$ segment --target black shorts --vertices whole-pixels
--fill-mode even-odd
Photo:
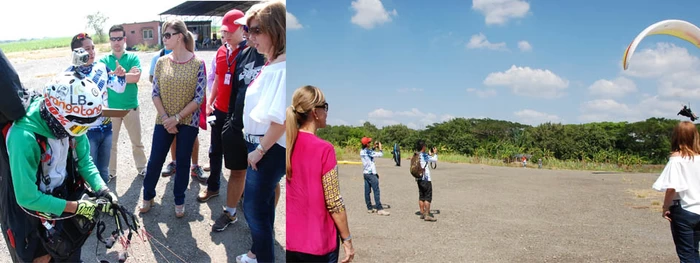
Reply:
[[[229,121],[224,127],[222,133],[222,147],[224,158],[224,165],[226,169],[233,170],[245,170],[248,166],[247,157],[248,159],[248,152],[246,143],[244,139],[242,129],[237,129],[232,127]]]
[[[431,181],[419,180],[417,183],[419,191],[419,199],[420,201],[424,201],[431,202],[432,200],[432,183]]]

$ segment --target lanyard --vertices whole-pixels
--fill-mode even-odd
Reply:
[[[236,60],[241,56],[242,51],[242,47],[246,45],[246,41],[244,39],[237,47],[238,52],[237,54],[234,58],[234,59],[230,61],[230,52],[232,52],[234,51],[229,49],[230,46],[227,42],[226,45],[227,49],[226,56],[226,61],[228,68],[229,73],[234,73],[232,72],[231,71],[231,67]]]

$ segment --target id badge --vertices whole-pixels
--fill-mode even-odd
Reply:
[[[230,85],[231,74],[227,72],[225,75],[225,77],[224,84],[226,85]]]

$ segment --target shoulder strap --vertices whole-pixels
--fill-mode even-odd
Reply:
[[[40,149],[40,161],[39,166],[37,169],[37,174],[36,185],[39,186],[39,183],[43,182],[47,185],[50,184],[50,177],[49,177],[44,174],[43,167],[42,163],[49,161],[46,159],[51,157],[45,155],[47,147],[46,145],[47,141],[46,137],[37,133],[34,133],[36,140],[39,145]]]

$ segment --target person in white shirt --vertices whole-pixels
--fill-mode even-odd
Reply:
[[[681,262],[700,262],[698,251],[700,239],[700,136],[695,125],[689,121],[683,121],[674,128],[671,141],[671,155],[666,166],[652,187],[656,191],[666,191],[662,208],[662,217],[670,222],[673,239],[676,248],[676,252]]]
[[[259,10],[248,16],[243,27],[256,50],[268,59],[258,75],[247,88],[244,101],[243,118],[244,137],[249,152],[248,157],[243,204],[244,215],[251,231],[252,243],[251,249],[247,253],[237,256],[236,261],[246,263],[275,262],[274,245],[275,189],[286,171],[286,139],[285,134],[286,102],[286,6],[282,1],[268,2]]]
[[[426,148],[426,144],[423,140],[419,140],[416,144],[416,151],[418,151],[420,155],[420,163],[421,167],[424,167],[424,173],[422,178],[418,178],[416,179],[419,191],[419,203],[421,219],[432,222],[437,221],[430,212],[430,208],[432,200],[432,186],[430,168],[428,164],[430,162],[436,163],[438,160],[437,151],[436,147],[432,149],[432,156],[425,152]]]
[[[376,212],[377,214],[386,216],[390,215],[390,212],[384,211],[380,199],[379,176],[377,172],[376,166],[374,158],[382,157],[383,153],[381,143],[377,143],[378,151],[370,148],[372,139],[364,136],[361,140],[362,148],[360,152],[360,157],[363,164],[363,173],[365,184],[365,201],[368,213],[372,213]],[[375,205],[372,207],[370,196],[370,192],[374,192],[374,197]]]

